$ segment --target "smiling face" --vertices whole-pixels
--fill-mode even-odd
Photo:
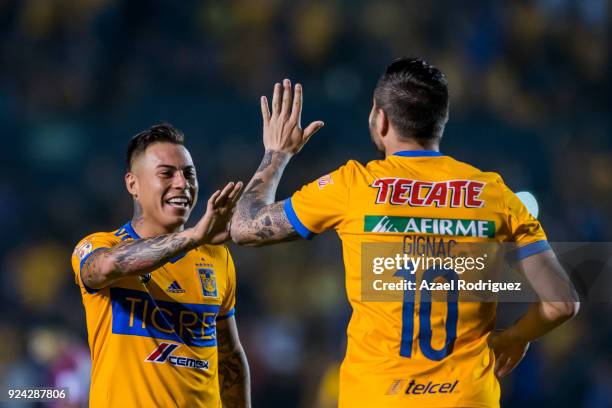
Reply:
[[[170,232],[180,229],[186,222],[197,201],[198,186],[195,168],[191,157],[187,149],[182,145],[165,142],[157,142],[148,146],[145,151],[135,157],[130,171],[126,175],[126,186],[142,210],[140,217],[154,229]]]

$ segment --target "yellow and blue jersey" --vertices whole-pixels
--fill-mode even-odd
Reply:
[[[482,171],[435,151],[404,151],[364,165],[352,160],[335,171],[305,186],[284,202],[285,213],[296,231],[305,239],[329,229],[335,229],[342,241],[347,294],[353,310],[347,333],[348,339],[346,355],[340,370],[339,403],[340,408],[379,407],[499,407],[500,388],[494,373],[494,354],[486,342],[495,322],[496,302],[462,302],[460,298],[442,305],[424,302],[422,295],[407,302],[365,301],[362,295],[362,248],[365,243],[400,243],[408,236],[415,240],[424,237],[465,242],[514,242],[518,247],[517,258],[525,257],[549,249],[542,226],[506,186],[499,175]]]
[[[94,233],[81,240],[75,249],[72,258],[75,281],[80,288],[86,313],[88,337],[92,361],[92,375],[90,393],[90,407],[171,407],[221,407],[217,363],[216,320],[232,317],[234,310],[236,280],[233,262],[226,246],[203,245],[179,256],[147,275],[126,277],[103,289],[93,290],[85,286],[80,276],[82,266],[95,251],[116,246],[124,242],[140,239],[129,222],[116,231]]]

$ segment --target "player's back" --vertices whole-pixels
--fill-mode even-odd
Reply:
[[[494,357],[486,341],[495,321],[495,303],[463,301],[457,287],[440,291],[436,298],[429,289],[420,290],[422,281],[435,282],[457,281],[459,277],[454,269],[414,264],[379,274],[382,282],[413,281],[415,286],[398,289],[374,289],[373,281],[379,276],[373,271],[373,258],[400,253],[414,258],[454,258],[465,246],[507,241],[533,244],[545,239],[538,222],[530,216],[497,174],[484,172],[450,157],[428,151],[407,151],[363,165],[353,161],[297,192],[288,205],[307,232],[315,233],[333,227],[342,239],[347,291],[353,314],[349,325],[347,353],[340,374],[340,407],[397,406],[497,406],[499,402],[499,385],[493,374]],[[316,202],[318,209],[307,208]]]

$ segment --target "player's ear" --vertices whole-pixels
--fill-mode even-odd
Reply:
[[[379,133],[382,137],[385,137],[389,130],[389,123],[388,118],[386,114],[382,109],[378,108],[378,114],[376,118],[376,123]]]
[[[137,179],[134,174],[134,173],[128,171],[125,175],[125,177],[124,177],[127,190],[132,196],[137,197],[138,195],[138,186]]]

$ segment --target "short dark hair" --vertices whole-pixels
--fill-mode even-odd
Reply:
[[[126,162],[126,167],[127,171],[131,170],[133,159],[144,152],[152,143],[163,142],[180,145],[184,145],[184,134],[172,125],[168,123],[160,123],[152,126],[148,129],[141,132],[132,137],[127,149]]]
[[[422,59],[402,57],[392,62],[379,80],[374,92],[374,98],[376,106],[385,112],[390,122],[396,129],[402,137],[420,140],[431,140],[441,137],[448,117],[448,86],[446,78],[442,72]]]

